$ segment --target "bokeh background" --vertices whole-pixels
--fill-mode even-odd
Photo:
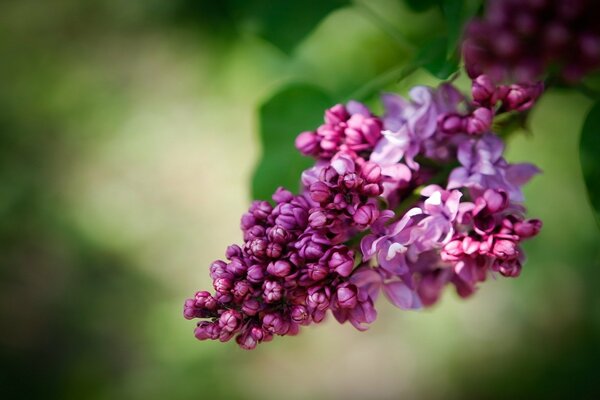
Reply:
[[[435,308],[417,312],[400,311],[380,301],[378,321],[364,334],[330,319],[294,338],[277,339],[251,352],[240,350],[234,343],[198,342],[193,336],[194,322],[182,319],[182,301],[199,288],[210,288],[208,265],[223,255],[227,244],[240,241],[239,218],[250,202],[250,180],[261,153],[257,132],[257,107],[283,85],[296,81],[317,85],[339,102],[369,83],[402,93],[416,83],[436,84],[438,80],[421,69],[399,83],[385,75],[407,60],[428,38],[443,31],[445,21],[437,9],[418,13],[399,0],[330,1],[58,0],[51,1],[21,0],[0,2],[0,397],[7,399],[186,399],[207,398],[250,399],[543,398],[597,398],[600,394],[600,237],[586,198],[578,161],[579,131],[591,102],[579,93],[551,88],[530,115],[531,133],[519,132],[510,139],[508,160],[534,162],[545,172],[525,188],[530,215],[545,220],[540,236],[526,244],[528,259],[520,279],[488,280],[474,297],[463,302],[450,289]]]

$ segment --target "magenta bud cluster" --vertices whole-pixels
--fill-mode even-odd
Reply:
[[[533,82],[541,78],[543,73],[549,69],[557,70],[560,76],[568,82],[577,82],[586,74],[600,67],[600,9],[594,0],[488,0],[484,16],[471,22],[467,25],[463,47],[466,69],[472,79],[485,73],[496,81]]]

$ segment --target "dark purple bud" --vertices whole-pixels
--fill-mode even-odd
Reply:
[[[266,241],[262,239],[256,238],[257,239],[252,239],[248,244],[248,252],[255,257],[260,258],[264,257],[266,255],[266,251],[267,243]]]
[[[340,308],[351,309],[356,307],[358,302],[357,296],[358,294],[358,290],[356,286],[352,284],[342,284],[337,289],[337,304]]]
[[[263,294],[262,296],[265,302],[272,303],[278,301],[282,298],[283,294],[283,288],[279,282],[266,280],[263,284]]]
[[[534,236],[538,234],[541,229],[542,225],[542,221],[535,219],[531,219],[523,221],[517,222],[514,225],[514,232],[522,238],[529,238]]]
[[[438,116],[438,126],[442,133],[449,134],[454,134],[462,132],[465,130],[465,122],[462,116],[455,113],[446,113]]]
[[[328,223],[328,216],[326,210],[316,208],[311,210],[309,216],[308,220],[309,222],[309,226],[313,228],[318,229],[325,227]]]
[[[367,162],[361,166],[361,174],[367,182],[372,183],[379,183],[381,180],[381,176],[382,172],[381,168],[378,163],[372,162]]]
[[[313,282],[319,281],[327,277],[329,273],[329,268],[326,266],[319,263],[311,263],[306,266],[307,275]]]
[[[252,337],[252,336],[249,331],[246,331],[236,337],[236,343],[243,349],[247,350],[251,350],[255,349],[258,343],[256,339]]]
[[[231,260],[232,258],[236,257],[238,258],[242,256],[242,250],[239,246],[234,244],[227,247],[226,254],[227,259]]]
[[[370,183],[363,186],[361,192],[362,190],[362,193],[369,197],[374,197],[378,196],[383,192],[383,188],[381,184],[375,183]]]
[[[355,173],[349,173],[344,175],[343,180],[343,185],[348,189],[354,189],[358,187],[362,182],[362,179]]]
[[[315,132],[306,131],[297,136],[295,140],[295,145],[298,150],[304,155],[317,155],[319,150],[319,138]]]
[[[284,277],[290,274],[292,270],[292,266],[289,262],[282,260],[278,260],[270,263],[267,267],[267,272],[272,275],[278,277]]]
[[[265,331],[273,334],[284,335],[288,332],[289,328],[289,322],[282,318],[282,316],[278,313],[269,313],[264,316],[262,320],[262,326]]]
[[[241,259],[237,258],[232,258],[230,263],[227,266],[227,271],[236,276],[241,276],[245,274],[247,270],[247,266],[243,263]]]
[[[496,102],[492,100],[494,96],[496,88],[494,84],[490,78],[486,75],[481,75],[473,80],[472,85],[472,94],[473,100],[477,103],[481,105],[488,106],[492,106]]]
[[[252,214],[250,213],[244,213],[241,219],[241,226],[242,230],[246,230],[250,228],[256,224],[256,220]]]
[[[272,197],[272,198],[277,204],[291,202],[294,197],[292,193],[284,188],[283,187],[279,187],[275,192]]]
[[[370,225],[377,219],[379,215],[379,211],[375,205],[371,204],[367,204],[362,206],[357,210],[353,217],[354,222],[360,227],[364,228]]]
[[[254,225],[245,231],[244,238],[245,241],[250,241],[257,238],[259,239],[263,238],[265,234],[265,228],[259,225]]]
[[[249,316],[253,316],[257,314],[261,309],[261,306],[259,302],[255,299],[249,299],[245,300],[242,306],[242,310],[245,314]]]
[[[213,262],[210,267],[210,275],[213,280],[219,278],[223,277],[230,278],[232,277],[230,273],[227,271],[227,264],[224,262],[220,260]]]
[[[217,303],[213,296],[209,292],[205,291],[200,291],[196,293],[194,300],[196,307],[203,308],[209,310],[216,310]]]
[[[510,259],[514,259],[519,255],[517,245],[514,241],[505,239],[495,240],[493,246],[492,253],[497,257],[505,260]]]
[[[194,331],[195,337],[199,340],[205,340],[209,339],[211,340],[215,340],[219,337],[220,331],[219,325],[216,322],[200,321]]]
[[[250,211],[257,220],[264,220],[269,216],[272,211],[272,206],[266,201],[255,201],[252,205],[250,209]]]
[[[275,259],[280,257],[282,253],[282,246],[278,243],[274,243],[270,242],[272,243],[268,243],[267,247],[266,252],[267,257],[274,259]]]
[[[223,312],[220,317],[218,322],[220,327],[222,331],[230,332],[234,332],[240,327],[242,320],[242,314],[235,310],[230,309]]]
[[[323,311],[329,308],[330,300],[330,289],[327,287],[323,287],[315,286],[308,289],[308,295],[306,301],[307,306],[312,310]]]
[[[309,316],[308,311],[304,305],[296,305],[292,306],[290,314],[292,321],[297,322],[295,323],[301,324],[307,321],[308,321]]]
[[[276,243],[283,244],[287,242],[289,238],[289,234],[285,229],[280,226],[275,225],[274,227],[268,229],[267,231],[267,235],[270,241]]]
[[[231,279],[227,278],[218,278],[213,281],[213,283],[214,289],[218,292],[225,293],[229,293],[233,286],[233,282]]]
[[[524,111],[530,109],[534,104],[543,91],[543,84],[540,82],[533,85],[510,85],[506,94],[503,99],[504,101],[504,106],[509,110]]]
[[[252,326],[250,329],[250,334],[253,338],[259,342],[263,341],[265,338],[265,333],[261,327],[257,326]]]
[[[341,276],[346,277],[350,276],[354,266],[353,252],[349,251],[347,247],[344,247],[336,251],[332,252],[327,262],[330,269],[334,271]]]
[[[330,190],[327,184],[321,181],[317,181],[310,185],[309,191],[311,199],[318,203],[323,203],[327,202],[330,198]]]
[[[252,283],[259,283],[263,281],[264,277],[264,270],[262,266],[258,264],[254,264],[249,267],[247,273],[247,280]]]
[[[325,111],[325,123],[335,125],[345,121],[350,117],[344,105],[338,104],[330,108]]]
[[[249,282],[245,280],[235,282],[232,292],[232,293],[236,302],[239,302],[243,300],[250,295],[252,291],[252,287]]]
[[[471,115],[467,119],[467,132],[472,135],[477,135],[482,134],[490,130],[493,117],[493,113],[489,108],[481,107],[474,110]]]
[[[503,276],[510,277],[517,277],[520,275],[522,267],[521,263],[517,258],[512,260],[497,260],[492,267],[493,270],[500,272]]]

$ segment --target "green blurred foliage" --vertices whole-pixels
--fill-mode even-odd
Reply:
[[[600,228],[600,103],[596,102],[588,114],[582,129],[580,147],[580,160],[585,181],[587,186],[589,198],[592,206],[595,212],[595,216]]]
[[[527,244],[528,261],[519,280],[487,281],[473,299],[462,301],[449,291],[439,306],[419,313],[400,312],[380,303],[380,318],[366,334],[329,322],[289,339],[276,340],[248,354],[232,344],[197,342],[192,335],[194,323],[181,318],[182,301],[196,289],[209,287],[208,264],[223,255],[226,245],[239,240],[238,219],[249,202],[246,187],[260,151],[254,128],[262,130],[266,146],[277,146],[264,170],[275,171],[256,194],[269,193],[280,179],[289,181],[302,159],[292,151],[294,131],[315,128],[326,105],[356,97],[375,106],[379,90],[406,92],[412,84],[436,84],[440,80],[414,62],[424,45],[445,35],[450,25],[438,4],[416,12],[401,0],[358,1],[341,8],[329,1],[321,8],[305,10],[302,0],[285,2],[296,18],[286,19],[281,5],[264,14],[265,1],[135,0],[57,0],[51,3],[23,0],[0,4],[0,255],[0,392],[3,398],[95,399],[290,398],[418,398],[597,397],[600,317],[598,237],[578,160],[579,133],[592,102],[571,90],[551,90],[531,114],[530,136],[518,130],[511,136],[509,161],[533,161],[545,171],[526,188],[530,215],[544,219],[542,235]],[[264,40],[287,25],[279,44]],[[326,4],[332,11],[315,25],[315,11],[325,15]],[[434,54],[447,57],[441,45]],[[456,82],[466,88],[463,75]]]

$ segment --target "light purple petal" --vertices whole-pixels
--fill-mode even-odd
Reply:
[[[399,281],[395,281],[393,282],[385,283],[383,286],[383,290],[384,294],[389,301],[394,305],[402,309],[414,309],[419,307],[420,303],[414,291],[407,287],[403,282]]]
[[[541,170],[532,164],[526,163],[519,163],[517,164],[510,164],[506,171],[506,177],[509,182],[514,185],[521,186],[525,184],[535,175],[541,172]]]

